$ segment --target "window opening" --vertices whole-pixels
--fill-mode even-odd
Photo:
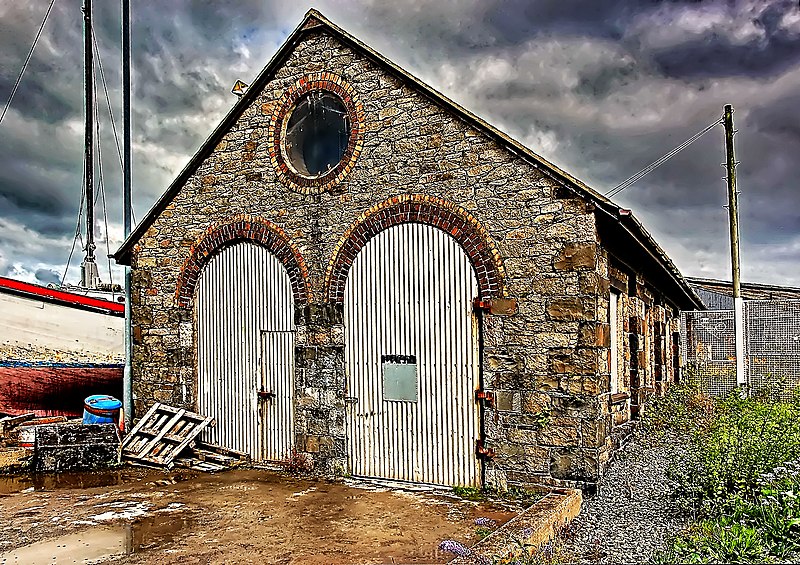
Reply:
[[[619,353],[618,324],[618,310],[619,294],[615,292],[610,293],[609,307],[610,347],[610,391],[612,395],[619,393],[619,367],[618,363]]]

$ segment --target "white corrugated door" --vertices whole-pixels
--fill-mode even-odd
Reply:
[[[230,448],[249,453],[254,460],[277,460],[286,456],[293,442],[293,394],[294,352],[293,297],[290,279],[283,265],[271,252],[253,243],[238,243],[221,251],[211,259],[201,273],[196,294],[198,373],[198,412],[216,417],[216,425],[204,438]]]
[[[478,407],[473,396],[479,385],[477,323],[471,302],[478,293],[476,279],[469,259],[454,239],[441,230],[420,224],[405,224],[387,229],[368,242],[355,259],[346,284],[345,307],[348,413],[348,447],[351,471],[354,475],[448,485],[478,485],[480,478],[480,467],[474,451],[479,432]]]

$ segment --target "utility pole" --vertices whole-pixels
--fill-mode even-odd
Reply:
[[[735,338],[736,358],[736,377],[738,386],[747,386],[747,379],[745,373],[745,364],[743,300],[741,294],[739,243],[738,194],[736,190],[736,164],[734,152],[734,136],[735,132],[732,119],[733,107],[729,104],[724,106],[724,115],[723,119],[725,131],[726,151],[726,160],[729,220],[731,249],[732,278],[734,305]]]
[[[95,249],[94,236],[94,207],[93,172],[94,159],[93,155],[94,105],[93,66],[92,19],[92,7],[91,0],[84,0],[84,25],[85,117],[85,177],[87,213],[87,232],[86,253],[81,268],[81,286],[85,288],[98,288],[99,276],[94,254]]]
[[[123,212],[124,238],[126,241],[131,232],[132,207],[131,202],[131,90],[131,46],[130,23],[130,0],[122,0],[121,12],[122,24],[122,73],[123,83],[122,87],[123,97]],[[125,361],[123,379],[123,406],[125,430],[130,431],[133,418],[132,372],[131,361],[132,354],[131,333],[131,267],[126,265],[124,269],[125,301],[125,315],[124,338]]]

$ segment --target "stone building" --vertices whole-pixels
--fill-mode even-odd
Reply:
[[[371,476],[438,484],[502,485],[508,482],[586,485],[597,480],[632,419],[640,416],[645,400],[678,378],[678,311],[702,306],[671,261],[633,215],[426,85],[312,9],[115,255],[118,262],[132,265],[133,365],[134,407],[138,416],[155,400],[215,415],[217,420],[216,441],[248,451],[257,459],[284,459],[292,449],[309,454],[319,472]]]

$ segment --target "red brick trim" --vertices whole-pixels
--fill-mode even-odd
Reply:
[[[225,247],[241,241],[250,241],[265,247],[275,255],[286,268],[291,282],[295,304],[309,304],[312,298],[311,287],[308,280],[308,270],[304,260],[298,249],[290,240],[282,228],[265,219],[244,214],[240,214],[211,226],[201,235],[189,249],[189,256],[184,263],[179,274],[175,295],[178,307],[191,308],[196,285],[203,268],[213,255]]]
[[[363,105],[354,98],[354,88],[340,77],[329,72],[309,74],[301,78],[287,90],[275,105],[270,121],[268,132],[269,156],[280,180],[291,189],[306,194],[320,193],[337,185],[349,174],[362,150],[364,141],[365,117]],[[309,92],[316,90],[325,90],[338,96],[343,102],[347,111],[351,130],[347,148],[339,164],[328,172],[317,176],[305,176],[295,170],[285,157],[285,153],[282,144],[284,140],[283,132],[293,109],[300,98]]]
[[[481,299],[506,296],[506,290],[504,285],[505,271],[500,253],[488,232],[474,216],[461,207],[436,197],[418,194],[407,194],[391,198],[361,214],[342,236],[335,248],[327,269],[325,283],[325,293],[330,303],[343,303],[345,286],[348,272],[361,248],[373,237],[387,228],[404,223],[418,223],[433,226],[446,232],[456,239],[469,258],[476,273]]]

